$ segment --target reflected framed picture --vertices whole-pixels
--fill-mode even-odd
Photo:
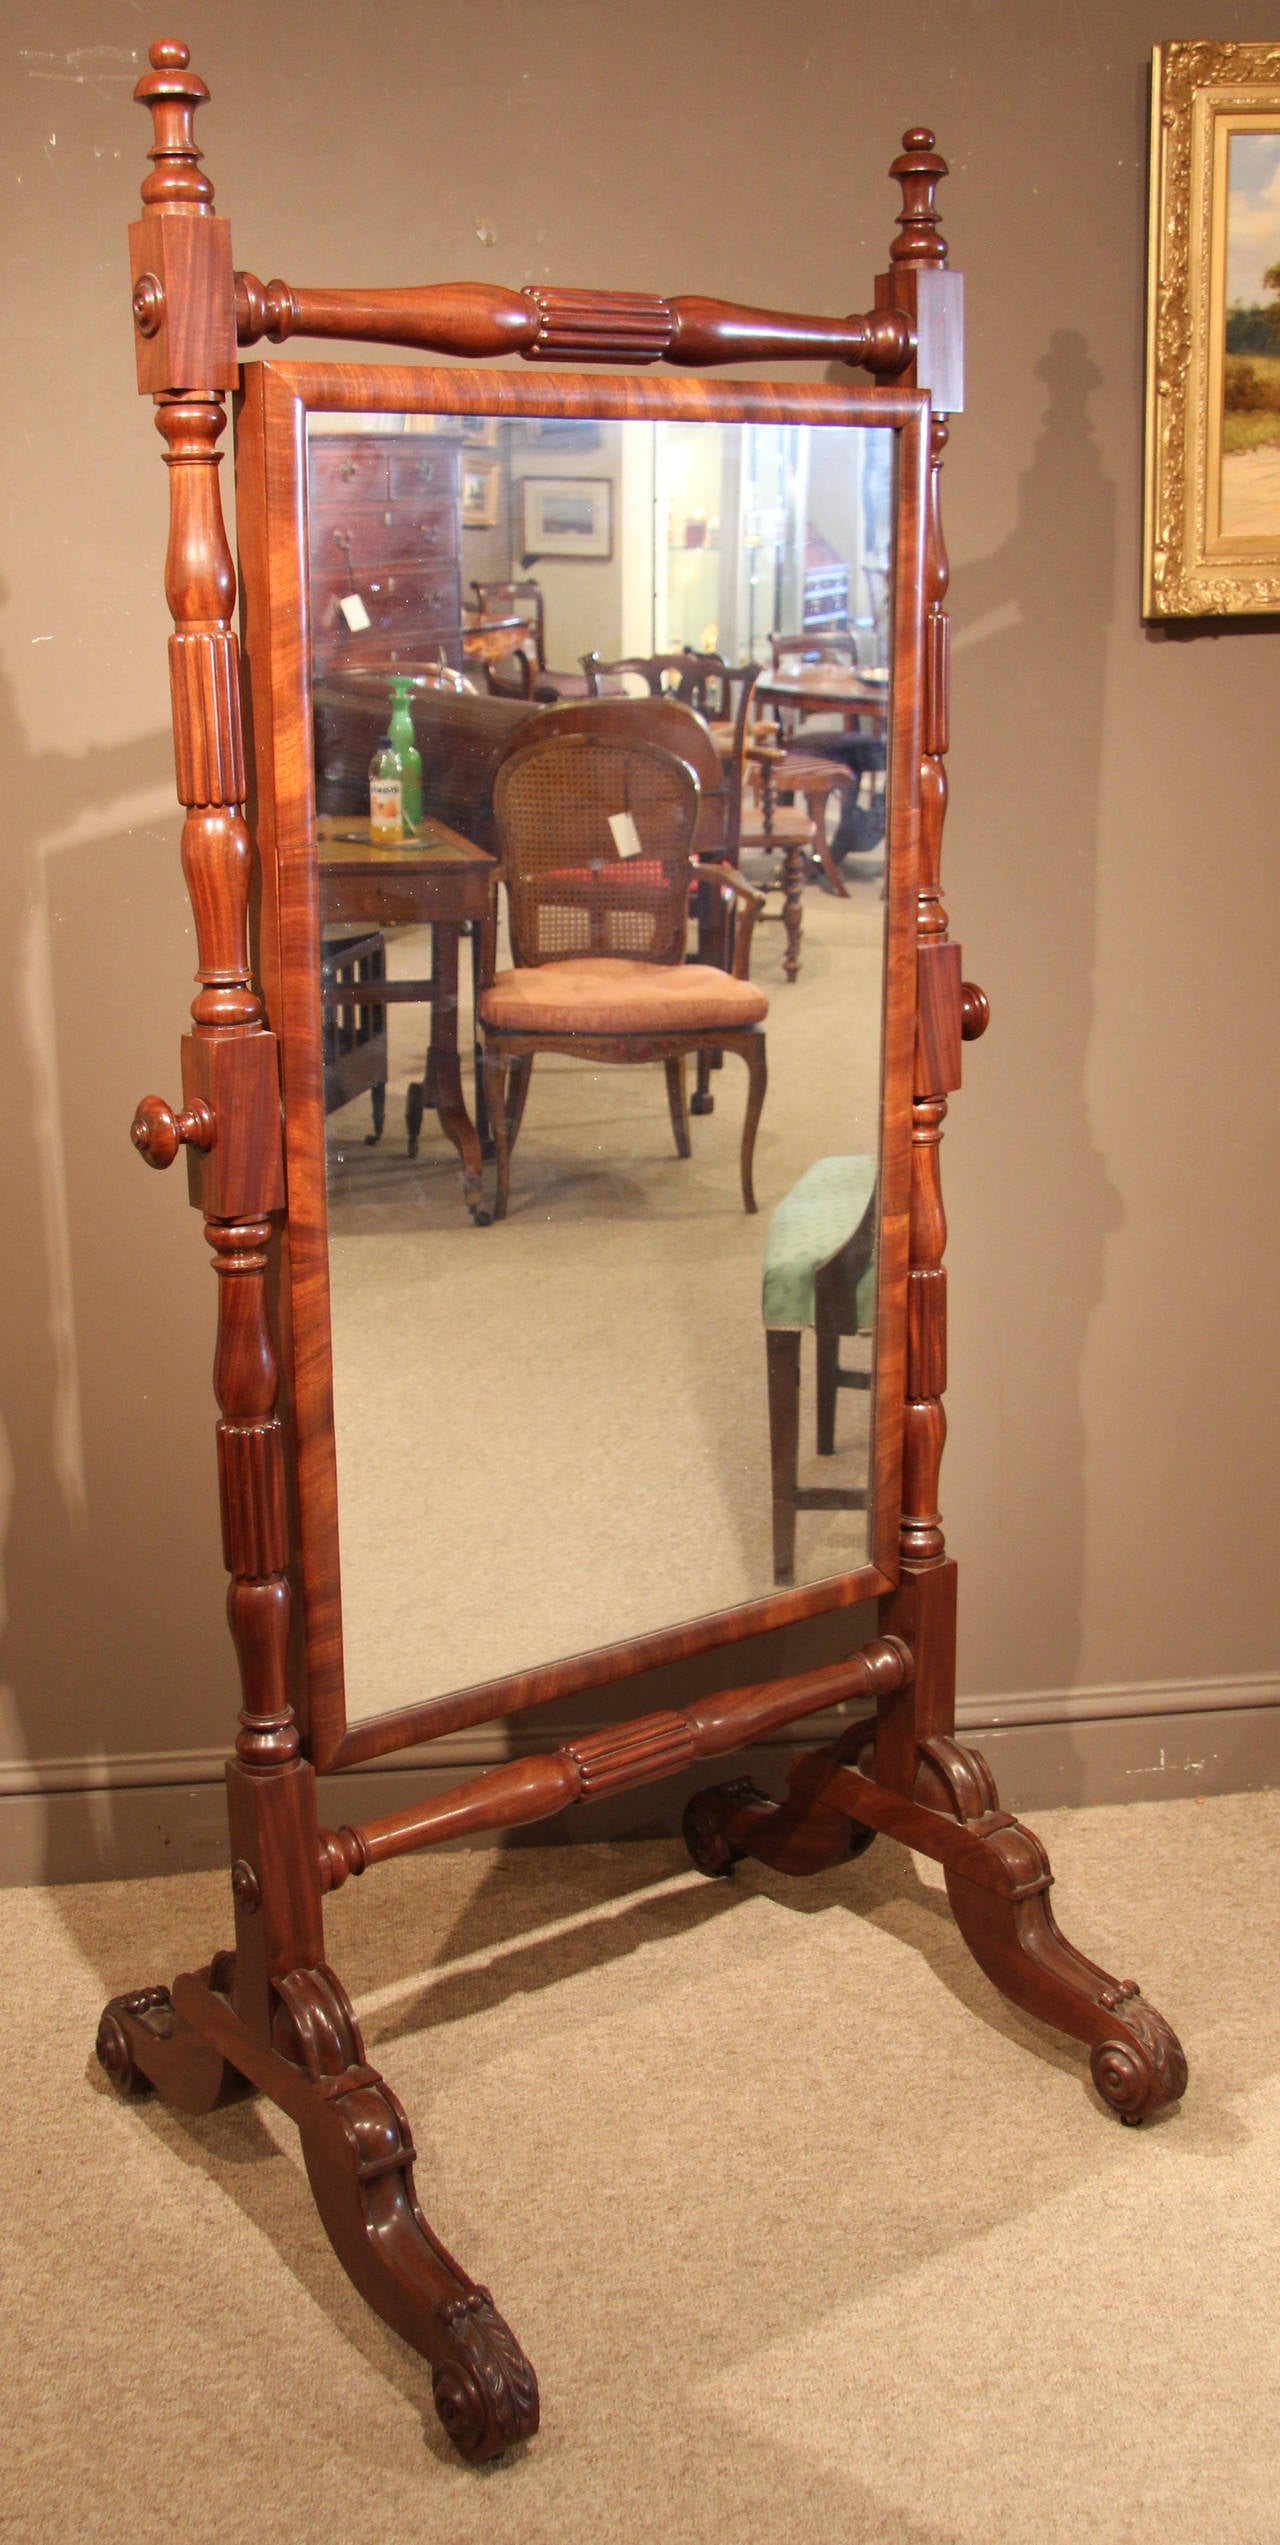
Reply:
[[[433,436],[456,439],[460,436],[468,446],[492,449],[497,447],[497,417],[475,414],[409,418],[404,429]]]
[[[1153,56],[1148,287],[1143,612],[1149,618],[1216,616],[1280,611],[1280,45],[1202,41],[1159,46]]]
[[[528,477],[519,480],[521,547],[527,556],[608,560],[612,555],[612,482],[608,479]]]
[[[477,459],[468,451],[463,454],[461,477],[462,524],[464,528],[484,528],[496,526],[499,518],[500,490],[500,463]]]
[[[596,418],[555,418],[530,419],[525,428],[529,442],[543,446],[583,451],[599,449],[601,440],[601,426]]]

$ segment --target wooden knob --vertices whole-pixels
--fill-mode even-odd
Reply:
[[[990,1021],[990,1006],[987,996],[978,985],[966,982],[962,984],[962,1036],[964,1040],[977,1040],[984,1034]]]
[[[211,1108],[201,1099],[196,1099],[177,1115],[163,1099],[151,1095],[142,1100],[134,1116],[130,1134],[133,1145],[151,1167],[161,1169],[171,1165],[183,1145],[207,1152],[214,1144],[215,1124]]]

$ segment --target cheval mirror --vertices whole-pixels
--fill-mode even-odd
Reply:
[[[1186,2066],[1172,2031],[1136,1990],[1080,1957],[1054,1925],[1044,1849],[1004,1811],[981,1755],[954,1741],[955,1576],[936,1509],[946,1373],[942,1123],[987,1002],[963,977],[939,892],[949,694],[939,468],[960,394],[960,292],[938,226],[934,137],[912,129],[892,166],[902,210],[870,313],[827,320],[698,298],[563,288],[306,289],[237,272],[193,134],[205,90],[181,42],[157,42],[135,93],[155,122],[132,253],[139,387],[154,399],[169,472],[172,700],[183,849],[200,955],[179,1107],[145,1098],[132,1137],[149,1164],[186,1163],[218,1277],[217,1438],[230,1618],[244,1695],[228,1782],[235,1944],[199,1972],[110,2001],[97,2041],[109,2077],[195,2114],[257,2089],[296,2121],[322,2223],[356,2287],[430,2365],[437,2412],[464,2457],[484,2460],[537,2428],[536,2377],[494,2302],[440,2244],[418,2205],[407,2119],[374,2068],[324,1946],[324,1895],[398,1853],[528,1823],[723,1756],[837,1708],[836,1736],[796,1758],[780,1801],[741,1778],[695,1793],[682,1823],[695,1865],[722,1876],[744,1855],[800,1877],[859,1853],[878,1831],[940,1862],[959,1929],[985,1973],[1018,2005],[1089,2044],[1097,2092],[1129,2123],[1181,2096]],[[610,1689],[609,1719],[377,1820],[321,1828],[315,1776]],[[844,1656],[774,1676],[616,1720],[623,1683],[734,1646],[821,1617]],[[447,367],[248,362],[238,348],[296,337],[363,341],[448,358]],[[235,469],[244,673],[217,472],[228,392],[238,392]],[[730,362],[861,371],[861,386],[706,377]]]

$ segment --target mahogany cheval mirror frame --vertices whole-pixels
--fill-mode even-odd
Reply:
[[[228,1786],[236,1946],[199,1971],[109,2002],[97,2052],[114,2084],[200,2114],[250,2089],[266,2093],[297,2123],[316,2204],[341,2262],[375,2310],[431,2363],[436,2410],[462,2455],[484,2460],[538,2427],[537,2380],[493,2300],[440,2245],[417,2204],[407,2117],[365,2055],[351,2003],[324,1956],[324,1894],[383,1858],[459,1835],[517,1825],[725,1754],[834,1705],[862,1701],[853,1727],[794,1761],[781,1804],[741,1781],[708,1789],[688,1806],[684,1834],[702,1871],[723,1874],[744,1854],[798,1876],[849,1858],[881,1831],[941,1863],[959,1929],[984,1972],[1019,2006],[1090,2045],[1094,2085],[1124,2120],[1135,2123],[1183,2094],[1187,2068],[1173,2032],[1137,1991],[1077,1954],[1053,1922],[1045,1850],[1000,1805],[986,1762],[954,1739],[955,1576],[936,1509],[944,1420],[946,1278],[938,1146],[965,1039],[983,1032],[987,1001],[963,979],[939,890],[948,716],[946,582],[938,478],[958,389],[958,278],[949,272],[933,198],[946,169],[927,131],[910,130],[891,170],[904,204],[872,312],[831,321],[690,297],[466,284],[397,291],[304,289],[239,273],[194,141],[194,111],[209,95],[180,42],[160,40],[135,92],[154,117],[153,165],[131,235],[139,388],[154,399],[169,475],[172,704],[184,868],[198,932],[199,986],[182,1055],[182,1108],[146,1098],[132,1136],[151,1165],[168,1166],[182,1146],[218,1278],[217,1437],[230,1622],[244,1693]],[[290,1094],[287,1018],[315,989],[290,971],[315,844],[311,774],[277,751],[276,704],[306,698],[306,612],[274,606],[305,578],[305,422],[308,403],[359,408],[375,372],[239,363],[238,346],[308,334],[462,357],[708,368],[734,361],[848,364],[871,375],[864,389],[564,378],[549,382],[542,413],[861,420],[895,431],[898,483],[872,1560],[861,1571],[508,1681],[348,1726],[342,1709],[333,1526],[314,1476],[333,1475],[325,1400],[295,1323],[316,1247],[316,1149],[299,1145]],[[844,1660],[577,1736],[373,1823],[320,1829],[314,1775],[836,1607],[855,1618],[875,1598],[879,1632]],[[258,840],[250,837],[233,571],[216,474],[228,392],[242,387],[237,510],[258,774]],[[450,369],[431,375],[438,410],[460,412],[519,375]],[[263,902],[257,986],[249,941],[256,856]],[[383,374],[395,396],[422,398],[422,370]]]

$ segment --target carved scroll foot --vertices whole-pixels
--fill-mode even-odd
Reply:
[[[180,2109],[198,2114],[256,2087],[270,2096],[298,2125],[307,2172],[323,2225],[350,2279],[378,2315],[426,2358],[432,2368],[434,2405],[450,2441],[468,2461],[486,2460],[536,2431],[539,2417],[537,2379],[488,2292],[472,2282],[433,2234],[417,2204],[413,2178],[414,2149],[406,2117],[394,2094],[367,2061],[355,2017],[341,1985],[327,1966],[296,1970],[277,1985],[272,2040],[266,2043],[241,2020],[232,2001],[233,1959],[224,1954],[207,1971],[178,1978],[172,1993],[159,1987],[110,2000],[98,2029],[97,2056],[119,2091],[130,2096],[153,2087]]]
[[[691,1803],[695,1860],[710,1872],[729,1869],[717,1856],[756,1855],[783,1871],[809,1871],[839,1859],[824,1848],[833,1824],[852,1821],[863,1845],[877,1829],[942,1864],[949,1900],[962,1935],[983,1971],[1007,1997],[1033,2015],[1090,2046],[1092,2077],[1100,2095],[1129,2123],[1139,2122],[1180,2097],[1187,2083],[1186,2061],[1173,2031],[1130,1981],[1120,1981],[1076,1951],[1057,1927],[1047,1898],[1053,1876],[1039,1839],[1002,1810],[986,1760],[943,1734],[928,1737],[918,1745],[914,1795],[876,1779],[866,1725],[856,1725],[829,1749],[800,1754],[788,1771],[789,1801],[772,1807],[750,1787],[712,1789]]]
[[[983,1971],[1014,2004],[1091,2046],[1091,2073],[1099,2095],[1132,2126],[1182,2097],[1187,2081],[1186,2057],[1166,2020],[1140,1996],[1136,1981],[1118,1980],[1079,1953],[1059,1930],[1047,1898],[1053,1878],[1046,1851],[1034,1834],[1000,1811],[994,1782],[981,1755],[940,1737],[923,1744],[917,1796],[920,1801],[944,1798],[978,1847],[961,1862],[943,1860],[948,1895],[961,1934]]]
[[[537,2378],[486,2290],[472,2283],[431,2231],[417,2203],[413,2178],[414,2147],[400,2102],[366,2060],[354,2012],[333,1973],[323,1967],[295,1972],[279,1985],[273,2051],[295,2078],[288,2107],[299,2124],[307,2172],[325,2230],[351,2279],[376,2312],[432,2364],[435,2407],[452,2444],[470,2461],[483,2461],[537,2430],[539,2416]]]
[[[471,2462],[494,2457],[538,2428],[539,2406],[536,2375],[487,2291],[473,2283],[435,2237],[418,2206],[413,2179],[414,2148],[405,2112],[378,2072],[367,2065],[355,2016],[335,1974],[325,1967],[295,1972],[278,1986],[279,2005],[264,2083],[298,2123],[308,2175],[326,2233],[351,2279],[374,2311],[431,2363],[436,2411],[452,2444]]]
[[[776,1803],[763,1794],[749,1779],[741,1779],[697,1793],[686,1806],[681,1830],[694,1865],[710,1877],[727,1876],[737,1862],[749,1855],[781,1872],[798,1875],[825,1870],[862,1853],[872,1842],[874,1831],[854,1824],[844,1813],[823,1803]]]
[[[112,1998],[103,2009],[94,2049],[104,2072],[121,2095],[134,2098],[155,2090],[167,2104],[190,2114],[204,2114],[251,2091],[246,2079],[177,2012],[167,1987],[157,1986]],[[225,1977],[222,1956],[208,1975],[215,1985]]]

